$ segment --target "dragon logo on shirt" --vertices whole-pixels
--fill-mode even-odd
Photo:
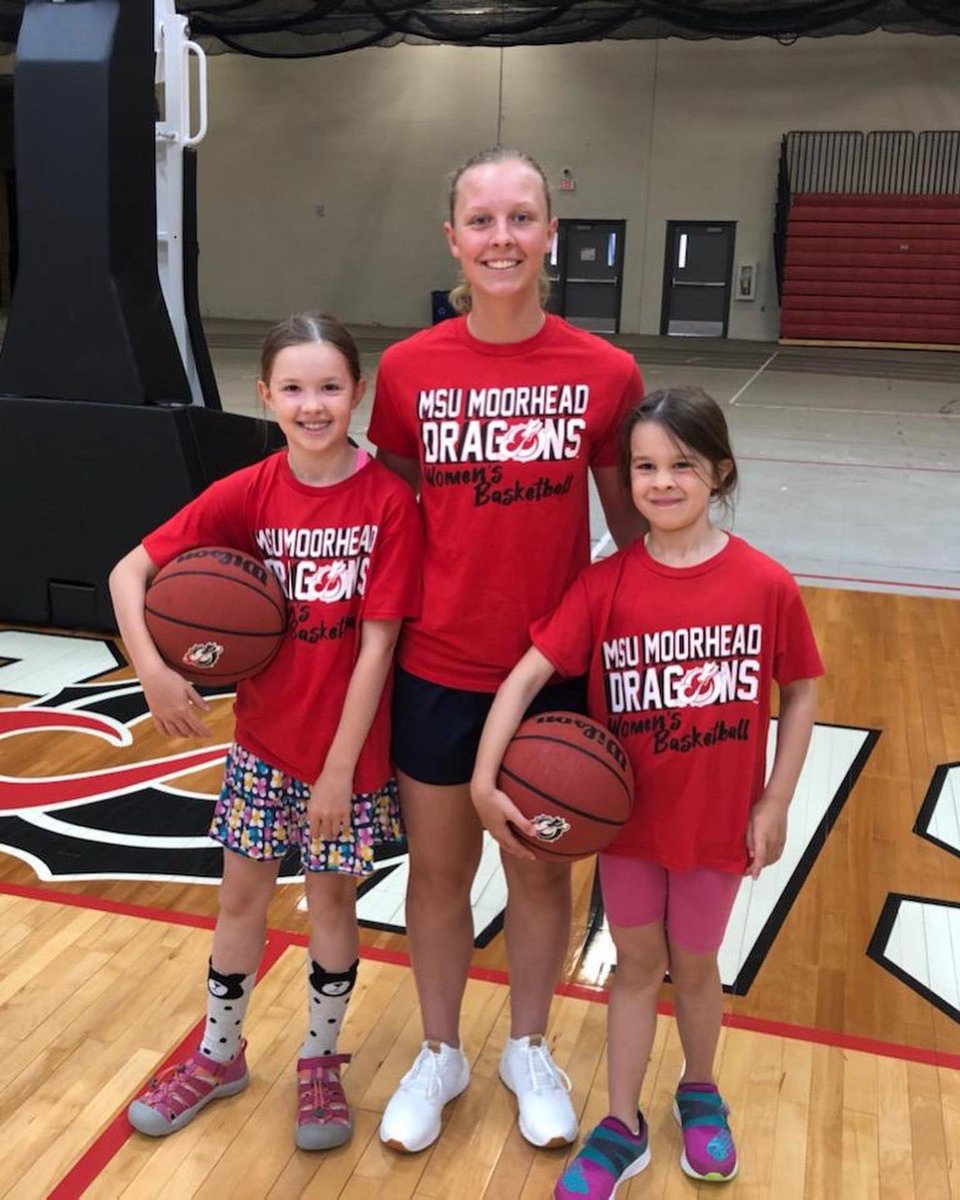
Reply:
[[[710,662],[690,669],[684,674],[677,688],[678,703],[684,707],[706,707],[713,703],[718,694],[719,668],[717,662]]]
[[[513,427],[501,443],[501,451],[504,458],[519,462],[532,461],[540,457],[544,422],[540,419],[534,418]]]
[[[324,603],[333,603],[348,597],[350,585],[350,574],[348,562],[338,559],[324,566],[320,567],[313,578],[312,585],[315,600]]]

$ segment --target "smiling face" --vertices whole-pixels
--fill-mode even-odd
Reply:
[[[539,280],[545,257],[557,228],[556,218],[550,218],[543,180],[537,170],[522,159],[506,158],[498,161],[477,164],[464,171],[457,180],[452,222],[447,222],[444,227],[451,253],[458,260],[474,301],[485,299],[535,299],[539,306]]]
[[[364,393],[364,380],[355,380],[344,355],[332,344],[322,341],[310,341],[284,347],[278,351],[273,359],[268,380],[258,380],[258,393],[265,406],[274,412],[288,445],[290,465],[296,474],[307,475],[338,459],[346,450],[350,416]]]
[[[716,468],[704,457],[676,440],[667,428],[655,420],[644,420],[635,425],[630,437],[630,486],[634,505],[648,521],[652,530],[662,533],[695,532],[706,533],[710,526],[709,509],[713,490],[721,484],[724,464]]]

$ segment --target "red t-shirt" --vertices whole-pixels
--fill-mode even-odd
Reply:
[[[280,651],[264,671],[236,685],[236,740],[259,757],[310,785],[319,775],[340,720],[343,702],[359,649],[362,620],[397,620],[419,612],[422,539],[421,521],[411,488],[372,459],[350,477],[332,486],[313,487],[296,480],[283,450],[264,460],[218,481],[142,541],[151,560],[159,567],[188,548],[221,544],[259,556],[278,576],[288,600],[288,629]],[[390,776],[388,684],[355,771],[354,792],[378,790]]]
[[[653,560],[642,541],[582,572],[553,614],[531,625],[531,640],[563,676],[590,672],[590,713],[619,737],[630,757],[636,777],[635,811],[610,848],[611,853],[651,860],[678,871],[702,867],[742,873],[748,862],[744,839],[750,810],[763,792],[772,679],[782,686],[824,672],[798,587],[786,569],[733,535],[726,546],[708,561],[689,568],[671,568]]]
[[[389,348],[380,361],[369,438],[384,451],[419,462],[426,539],[422,617],[404,627],[397,659],[411,673],[448,687],[494,692],[525,649],[529,622],[549,611],[589,559],[588,469],[616,464],[620,431],[626,412],[643,393],[636,362],[624,351],[551,315],[538,335],[517,344],[487,344],[470,335],[464,318],[448,320]]]

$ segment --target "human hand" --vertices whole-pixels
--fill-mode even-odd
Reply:
[[[141,685],[156,728],[166,736],[195,737],[210,737],[210,732],[199,713],[211,711],[211,706],[190,683],[174,670],[164,664],[160,664],[141,676]]]
[[[537,838],[536,826],[523,814],[506,794],[495,787],[481,788],[471,787],[471,799],[483,825],[505,851],[519,858],[533,860],[537,856],[517,838],[514,830],[518,830],[528,837]]]
[[[749,873],[755,881],[764,867],[778,861],[784,849],[787,829],[787,802],[765,793],[754,807],[751,813],[746,833],[746,844],[750,860]]]
[[[325,841],[335,841],[345,829],[349,829],[352,811],[352,776],[340,772],[324,770],[311,789],[307,812],[310,841],[319,838]]]

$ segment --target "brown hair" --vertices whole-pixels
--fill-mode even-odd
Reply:
[[[340,352],[345,360],[354,383],[358,383],[362,377],[358,347],[352,335],[336,318],[325,314],[309,313],[299,313],[291,316],[273,326],[266,335],[261,352],[259,379],[268,384],[275,360],[280,351],[288,347],[315,342],[328,343]]]
[[[718,403],[702,389],[694,386],[677,386],[648,393],[629,413],[622,430],[620,461],[621,478],[629,488],[632,431],[643,422],[655,422],[663,427],[674,440],[703,457],[713,469],[712,496],[729,508],[738,480],[738,470],[731,446],[726,419]],[[722,464],[729,464],[727,475],[721,476]]]
[[[454,224],[458,185],[462,176],[471,169],[478,166],[513,160],[525,164],[537,173],[541,181],[549,220],[553,215],[551,194],[546,174],[538,162],[530,155],[518,149],[498,145],[479,152],[465,161],[451,174],[448,195],[450,222]],[[449,292],[449,300],[454,310],[461,314],[471,311],[472,301],[469,284],[462,280]],[[545,270],[540,273],[539,286],[541,307],[546,304],[550,293],[550,282]]]

